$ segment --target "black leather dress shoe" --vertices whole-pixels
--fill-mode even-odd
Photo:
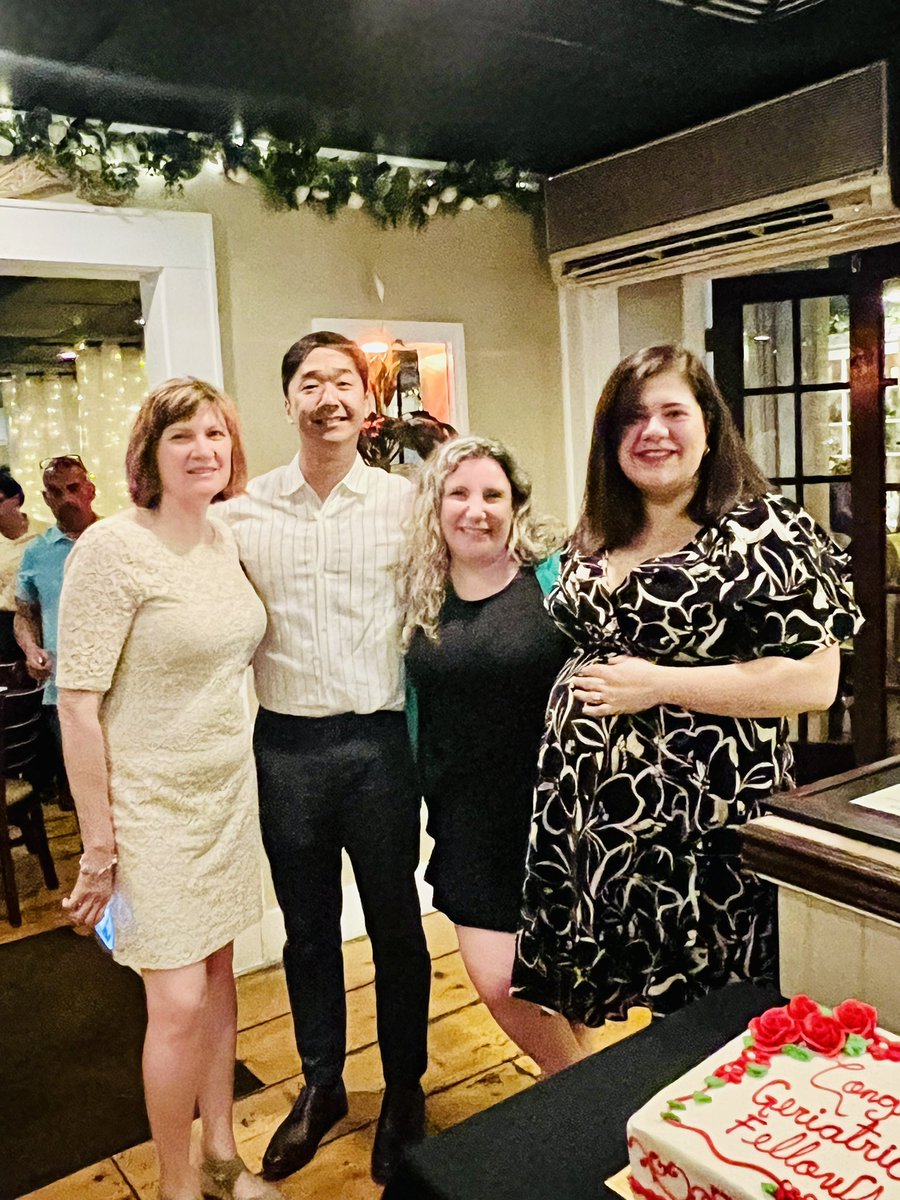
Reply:
[[[347,1097],[343,1082],[328,1086],[307,1086],[302,1089],[289,1114],[276,1130],[265,1153],[262,1165],[264,1179],[279,1180],[302,1168],[312,1159],[323,1137],[348,1111]]]
[[[386,1089],[377,1126],[372,1155],[371,1173],[375,1182],[384,1185],[389,1181],[396,1171],[407,1147],[424,1139],[424,1112],[425,1098],[421,1086],[401,1087],[394,1085]]]

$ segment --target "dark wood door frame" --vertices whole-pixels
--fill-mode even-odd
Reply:
[[[854,642],[854,691],[853,736],[857,762],[867,764],[887,754],[887,699],[896,690],[886,684],[886,593],[900,593],[900,585],[885,585],[885,471],[884,390],[892,381],[884,379],[884,327],[882,295],[884,280],[900,276],[900,245],[858,252],[830,267],[818,270],[788,271],[713,281],[713,329],[709,331],[708,347],[713,353],[716,379],[738,422],[743,427],[743,305],[790,299],[847,294],[850,314],[850,365],[853,539],[852,550],[854,589],[866,623]],[[799,345],[795,329],[795,352]]]

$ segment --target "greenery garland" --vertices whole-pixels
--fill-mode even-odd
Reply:
[[[232,134],[222,138],[206,134],[148,129],[125,130],[92,118],[70,118],[53,115],[44,107],[25,112],[8,112],[0,117],[0,168],[17,160],[29,160],[45,173],[64,179],[78,196],[94,204],[123,204],[137,192],[140,171],[162,179],[168,191],[178,191],[209,162],[218,165],[233,180],[255,179],[270,206],[281,209],[309,208],[332,217],[343,208],[364,211],[382,227],[405,225],[422,228],[435,216],[466,211],[478,205],[492,210],[504,202],[531,212],[541,203],[541,177],[503,162],[451,163],[432,169],[393,165],[369,153],[351,159],[322,156],[316,146],[257,135]]]

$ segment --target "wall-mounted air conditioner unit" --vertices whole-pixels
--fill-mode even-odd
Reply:
[[[880,63],[554,177],[545,185],[548,246],[556,279],[574,284],[631,281],[731,264],[745,265],[812,250],[825,244],[832,253],[844,245],[874,244],[889,221],[898,229],[897,191],[891,168],[892,143],[887,65]]]

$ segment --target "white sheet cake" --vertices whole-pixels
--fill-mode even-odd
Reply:
[[[851,1000],[830,1011],[799,995],[785,1008],[771,1009],[751,1023],[747,1031],[652,1098],[628,1121],[628,1139],[632,1191],[643,1200],[900,1200],[900,1041],[878,1027],[874,1008]]]

